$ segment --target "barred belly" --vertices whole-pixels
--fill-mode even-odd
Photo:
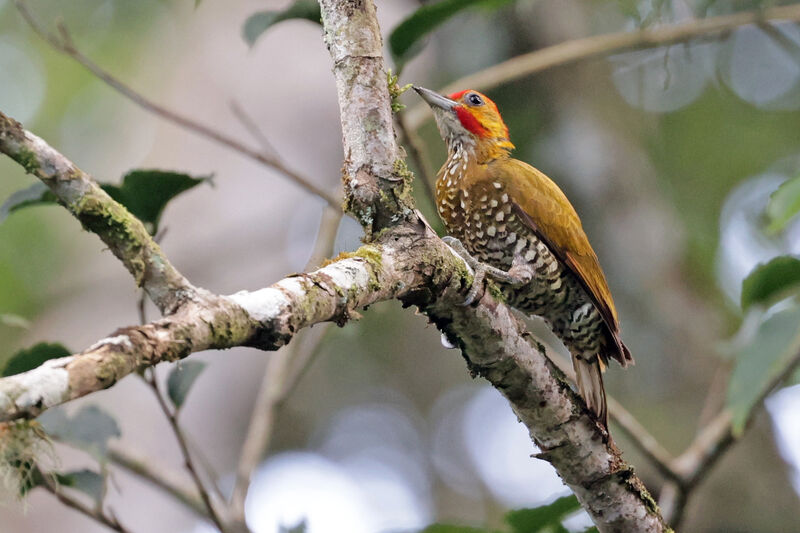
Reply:
[[[449,233],[459,239],[473,256],[480,261],[505,271],[511,269],[515,256],[532,266],[534,274],[532,280],[524,286],[515,286],[499,283],[500,289],[509,305],[527,314],[543,318],[573,354],[594,358],[606,343],[604,322],[585,290],[573,273],[565,267],[542,241],[507,209],[498,204],[494,212],[488,209],[472,212],[467,210],[457,214],[459,220],[445,219],[448,229]]]
[[[500,283],[501,290],[509,305],[527,314],[543,317],[574,356],[592,360],[607,344],[606,328],[598,310],[576,276],[564,266],[535,233],[514,214],[512,202],[502,183],[492,181],[476,183],[467,189],[460,185],[468,166],[467,159],[460,144],[454,148],[437,181],[437,209],[450,235],[458,238],[474,258],[504,271],[510,270],[514,261],[523,261],[532,266],[534,274],[532,280],[524,286],[513,286]]]

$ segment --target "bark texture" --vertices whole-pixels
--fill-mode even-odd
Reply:
[[[574,492],[601,531],[663,531],[667,529],[655,502],[603,430],[588,412],[583,401],[573,392],[560,371],[547,359],[542,346],[533,339],[507,306],[498,302],[487,292],[475,308],[465,308],[423,286],[400,298],[406,304],[419,306],[461,349],[473,374],[484,376],[506,397],[542,452],[540,457],[550,462]],[[349,198],[361,191],[385,191],[386,182],[392,183],[396,173],[388,165],[398,152],[390,120],[382,120],[390,110],[389,92],[379,81],[384,74],[380,33],[372,0],[320,0],[326,39],[333,60],[342,117],[343,141],[345,152],[345,188]],[[372,221],[363,217],[362,204],[388,213],[392,224],[414,224],[403,203],[367,201],[348,204],[369,234]],[[407,188],[395,185],[392,189],[396,198],[408,197]],[[378,124],[385,125],[385,130],[370,129]],[[363,83],[374,83],[373,87],[364,87]]]

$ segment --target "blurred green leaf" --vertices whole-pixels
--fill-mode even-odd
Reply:
[[[113,437],[119,437],[121,433],[116,420],[110,415],[96,406],[91,405],[82,408],[71,418],[61,409],[51,409],[39,416],[38,420],[48,434],[54,438],[74,445],[101,458],[106,455],[108,440]]]
[[[131,171],[125,175],[120,186],[103,183],[102,188],[115,200],[124,205],[130,212],[144,223],[150,233],[154,235],[158,232],[158,226],[161,215],[168,202],[178,195],[210,179],[210,177],[195,178],[183,173],[157,170],[139,170]]]
[[[168,202],[178,195],[210,179],[210,177],[195,178],[183,173],[157,170],[133,170],[124,176],[121,185],[101,184],[102,188],[115,200],[123,205],[135,216],[143,222],[151,234],[156,234],[161,215]],[[44,184],[40,182],[12,194],[0,208],[0,223],[11,213],[27,206],[57,203],[56,198]]]
[[[6,363],[1,374],[2,377],[18,374],[35,368],[39,366],[47,360],[54,359],[71,355],[71,352],[60,343],[53,343],[41,342],[31,347],[17,351]]]
[[[10,327],[24,329],[30,329],[30,321],[21,316],[11,313],[2,313],[0,316],[0,324]]]
[[[575,495],[569,495],[558,499],[549,504],[535,508],[511,511],[506,515],[505,520],[512,528],[512,533],[523,533],[552,532],[563,533],[568,532],[561,523],[566,516],[580,509],[580,505]]]
[[[252,46],[263,33],[272,26],[283,21],[293,19],[304,19],[312,22],[321,23],[321,16],[319,4],[316,0],[297,0],[284,10],[270,10],[258,12],[248,17],[243,27],[243,37],[249,46]]]
[[[203,362],[197,361],[181,361],[170,372],[167,383],[168,391],[168,395],[177,409],[181,408],[192,386],[197,378],[207,365]]]
[[[488,8],[497,8],[512,2],[514,0],[442,0],[438,2],[426,4],[419,8],[394,28],[389,37],[389,47],[399,73],[405,63],[419,53],[422,47],[421,40],[436,28],[452,17],[465,9],[477,6],[482,6]]]
[[[776,300],[785,295],[789,289],[796,288],[800,283],[800,259],[792,256],[779,256],[766,263],[758,264],[742,283],[741,305],[745,311],[753,304],[767,304]]]
[[[44,183],[38,181],[31,186],[13,193],[0,207],[0,224],[13,212],[22,208],[31,206],[56,203],[56,197]]]
[[[295,525],[290,527],[285,526],[281,525],[279,528],[279,533],[306,533],[307,529],[307,524],[306,519],[303,519]]]
[[[766,232],[772,234],[776,233],[782,230],[790,220],[800,212],[800,175],[795,177],[784,182],[776,191],[772,193],[766,207],[766,214],[768,221]]]
[[[776,312],[767,318],[759,327],[751,339],[735,350],[736,359],[734,368],[729,380],[727,395],[727,407],[731,410],[733,431],[736,436],[741,435],[751,411],[767,391],[794,361],[800,348],[800,307],[796,306]]]
[[[88,495],[97,502],[101,502],[105,492],[105,480],[103,476],[93,471],[86,469],[75,471],[57,475],[57,480],[61,485],[70,487],[81,491]]]
[[[642,20],[639,11],[639,0],[618,0],[617,4],[620,10],[624,15],[629,17],[633,19],[638,22]]]

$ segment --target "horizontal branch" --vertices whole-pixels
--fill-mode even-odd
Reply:
[[[367,245],[314,272],[288,277],[269,287],[252,292],[242,291],[228,297],[213,295],[199,288],[192,298],[172,315],[146,325],[121,328],[79,354],[48,361],[39,367],[24,373],[0,379],[0,421],[35,417],[48,408],[108,387],[138,369],[166,361],[175,361],[197,351],[245,346],[274,350],[285,344],[301,329],[316,323],[330,321],[342,325],[359,309],[376,302],[394,298],[415,290],[439,291],[455,272],[464,272],[459,260],[445,251],[449,257],[430,266],[422,257],[430,240],[437,239],[439,248],[438,254],[447,249],[433,234],[423,239],[417,231],[399,228],[386,234],[383,244]]]
[[[87,230],[97,234],[133,276],[138,286],[142,287],[163,313],[171,312],[194,293],[195,289],[171,264],[141,222],[123,206],[114,200],[86,173],[36,135],[24,129],[21,124],[0,112],[0,151],[21,165],[27,172],[36,176],[51,190],[61,204],[65,206],[81,223]]]
[[[636,31],[629,31],[606,34],[571,40],[518,56],[452,82],[440,90],[444,95],[466,88],[485,91],[554,67],[566,65],[571,63],[633,48],[648,48],[684,42],[696,37],[726,32],[745,25],[784,20],[789,21],[800,21],[800,4],[789,5],[692,20],[685,23],[651,27]],[[406,111],[406,126],[415,131],[432,115],[427,105],[421,103]]]

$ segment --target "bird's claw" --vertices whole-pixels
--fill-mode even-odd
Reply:
[[[479,300],[483,293],[484,284],[486,278],[487,266],[476,259],[469,253],[459,239],[451,236],[446,236],[441,239],[453,250],[453,252],[463,260],[472,271],[473,275],[473,280],[466,298],[460,305],[466,307]]]
[[[486,270],[480,263],[474,270],[473,280],[466,298],[460,305],[466,307],[479,300],[482,296],[485,288],[486,274]]]

